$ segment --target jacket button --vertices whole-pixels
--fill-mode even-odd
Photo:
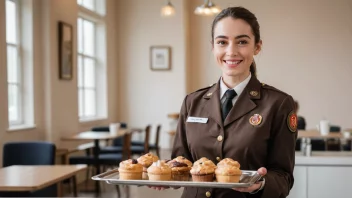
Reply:
[[[223,139],[223,136],[219,135],[217,138],[217,139],[220,143]]]
[[[216,160],[219,161],[222,159],[220,157],[216,157]]]
[[[208,190],[205,195],[207,196],[205,197],[211,197],[211,194]]]

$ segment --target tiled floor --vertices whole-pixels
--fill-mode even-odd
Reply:
[[[181,197],[182,189],[182,188],[176,190],[174,189],[167,189],[159,191],[145,187],[130,186],[129,189],[130,198],[137,198],[141,197],[144,198],[152,198],[156,197],[159,198],[164,197],[173,198],[177,198]],[[100,182],[102,191],[100,197],[105,198],[111,198],[118,197],[116,189],[114,185],[111,185],[104,182]],[[161,156],[160,159],[170,159],[170,151],[168,150],[163,150],[160,152]],[[80,191],[78,194],[79,197],[95,197],[95,194],[92,192],[86,192]],[[120,186],[122,197],[122,198],[126,198],[126,193],[123,191],[126,190],[121,188]],[[68,197],[72,197],[72,194],[65,196]]]

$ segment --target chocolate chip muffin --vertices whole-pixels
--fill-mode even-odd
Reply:
[[[193,181],[206,182],[212,182],[214,179],[214,174],[216,167],[216,165],[210,160],[204,157],[203,157],[195,162],[194,163],[192,168],[190,171],[192,178]]]
[[[138,161],[134,159],[130,159],[128,160],[127,160],[120,162],[118,170],[119,172],[119,178],[122,180],[141,180],[142,178],[143,166],[137,162]]]
[[[192,167],[192,162],[185,158],[186,157],[179,156],[167,162],[172,171],[172,179],[176,181],[189,181],[190,177],[190,171]]]

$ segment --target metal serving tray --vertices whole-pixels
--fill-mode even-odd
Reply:
[[[240,179],[239,183],[224,183],[213,181],[215,182],[193,182],[191,176],[189,181],[161,181],[139,180],[119,180],[119,173],[117,167],[116,169],[110,170],[101,174],[92,177],[93,180],[104,181],[109,184],[118,185],[126,185],[149,186],[159,186],[182,187],[197,187],[220,188],[231,188],[244,187],[248,187],[252,185],[256,182],[261,179],[261,175],[258,174],[257,171],[252,171],[242,170],[242,175]]]

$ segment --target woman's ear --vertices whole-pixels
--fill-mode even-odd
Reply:
[[[256,42],[255,48],[254,55],[256,55],[261,51],[262,45],[262,40],[260,40],[257,44]]]

